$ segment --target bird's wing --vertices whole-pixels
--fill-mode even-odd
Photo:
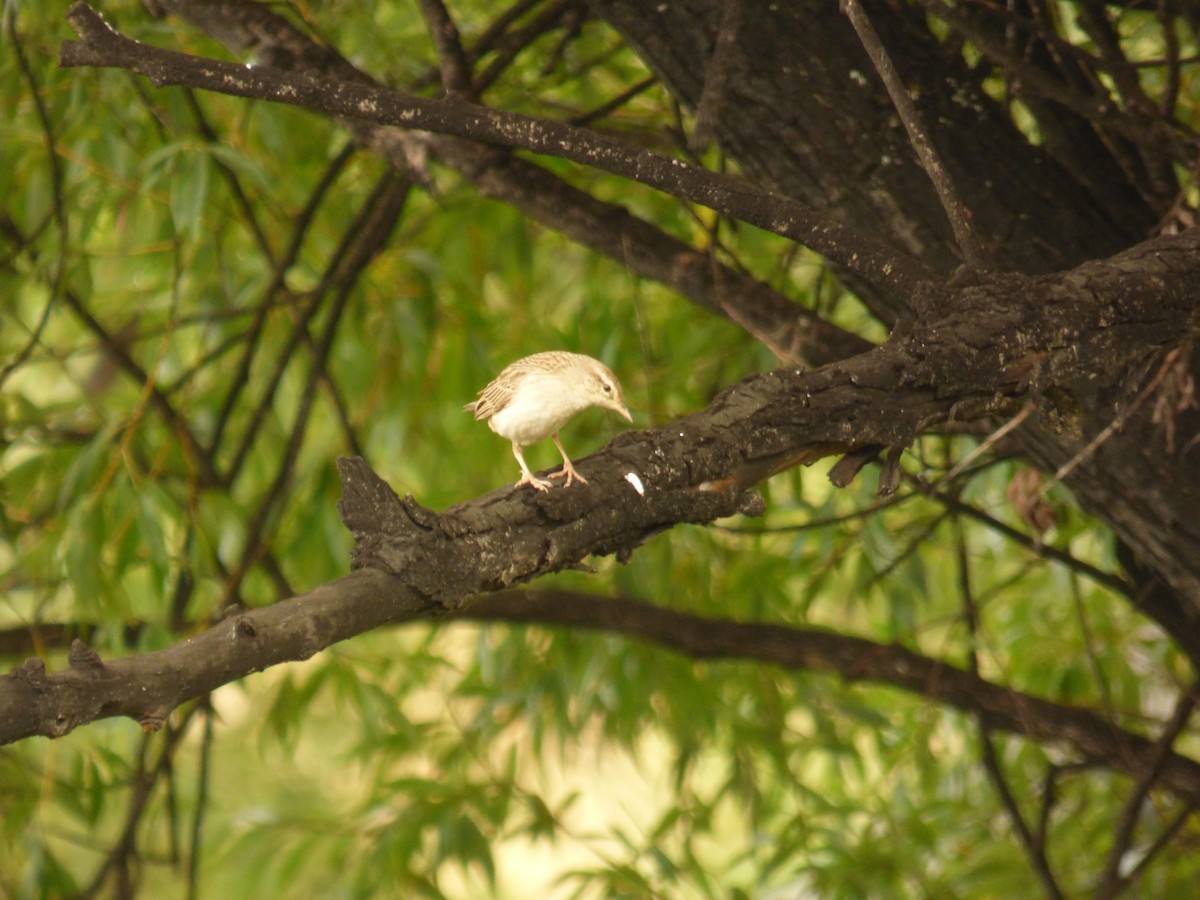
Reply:
[[[476,420],[483,420],[489,418],[507,406],[512,398],[523,372],[512,372],[510,367],[480,391],[478,399],[464,407],[468,411],[473,412]]]
[[[477,400],[465,406],[464,410],[473,412],[477,420],[487,419],[507,406],[525,377],[530,373],[546,374],[559,372],[577,363],[579,355],[563,351],[546,351],[519,359],[510,364],[489,384],[481,391]]]

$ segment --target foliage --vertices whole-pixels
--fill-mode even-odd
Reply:
[[[509,360],[550,347],[593,353],[621,375],[639,428],[703,407],[723,387],[776,361],[749,333],[517,213],[448,170],[432,166],[430,190],[411,190],[386,243],[358,268],[345,264],[366,209],[395,176],[334,122],[291,109],[153,86],[125,72],[57,69],[52,61],[71,31],[56,10],[8,9],[0,87],[8,127],[0,145],[0,309],[3,626],[56,668],[65,662],[66,635],[83,637],[106,658],[169,646],[211,622],[230,602],[262,606],[343,574],[351,543],[337,516],[336,455],[361,452],[397,489],[439,509],[515,478],[507,446],[460,409]],[[1027,822],[1045,810],[1046,854],[1067,896],[1094,888],[1133,782],[1054,747],[981,729],[975,718],[912,692],[743,660],[701,660],[646,642],[562,627],[437,621],[364,635],[299,664],[266,671],[176,711],[162,734],[141,735],[130,720],[105,720],[51,744],[38,738],[0,750],[0,891],[16,898],[78,895],[317,896],[1013,896],[1039,885],[981,755],[990,743]],[[765,485],[766,517],[675,529],[652,540],[625,564],[543,578],[536,587],[630,597],[706,617],[821,628],[903,646],[964,667],[974,653],[981,675],[1019,691],[1104,711],[1135,730],[1168,718],[1179,686],[1194,677],[1174,644],[1077,563],[1115,571],[1111,535],[1056,485],[1046,495],[1058,518],[1044,539],[1066,562],[1046,557],[1039,538],[1016,543],[993,524],[1030,534],[1004,493],[1023,463],[995,455],[939,482],[977,443],[968,437],[924,436],[907,456],[898,497],[878,501],[873,468],[843,491],[828,485],[825,464],[778,475]],[[773,235],[725,223],[628,182],[556,162],[548,167],[599,196],[614,198],[693,247],[716,251],[837,324],[877,341],[885,331],[817,259]],[[607,25],[583,15],[526,46],[485,96],[488,105],[562,119],[594,109],[651,73]],[[344,1],[308,10],[324,40],[385,82],[432,87],[437,60],[415,5]],[[679,111],[657,83],[602,120],[606,129],[655,146],[668,142]],[[1139,886],[1143,896],[1183,896],[1199,877],[1194,822],[1152,860]],[[197,54],[226,54],[196,29],[114,2],[103,13],[140,40]],[[593,411],[572,423],[564,442],[579,456],[601,446],[620,426]],[[1129,857],[1135,862],[1178,809],[1157,794]],[[452,10],[468,46],[484,32],[491,4],[458,2]],[[1156,40],[1150,18],[1122,18],[1130,43]],[[552,446],[527,450],[534,469],[554,464]],[[1194,730],[1175,743],[1179,752],[1200,750]]]

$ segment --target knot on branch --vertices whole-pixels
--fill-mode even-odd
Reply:
[[[95,677],[104,671],[105,667],[99,655],[80,639],[74,639],[71,644],[68,653],[68,664],[71,669],[83,675]]]
[[[253,620],[248,615],[239,615],[234,621],[234,636],[238,638],[250,639],[251,640],[258,636],[258,630]]]
[[[160,707],[146,711],[139,717],[138,722],[144,733],[154,733],[161,730],[170,711],[170,708]]]
[[[738,498],[737,512],[742,515],[756,518],[765,515],[766,509],[766,502],[762,495],[756,491],[747,491],[740,494]]]
[[[12,669],[10,677],[31,685],[44,684],[46,680],[46,669],[44,661],[36,657],[31,657]]]

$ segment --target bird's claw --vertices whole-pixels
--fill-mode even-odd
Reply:
[[[537,491],[546,492],[553,486],[552,482],[529,475],[524,475],[519,481],[515,483],[514,487],[517,488],[527,484],[531,486]]]
[[[576,471],[574,467],[568,463],[564,465],[561,471],[551,474],[550,478],[565,478],[564,487],[568,487],[575,481],[585,484],[588,483],[586,479]]]

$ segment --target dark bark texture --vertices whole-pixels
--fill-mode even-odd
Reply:
[[[647,63],[684,102],[694,107],[705,100],[706,83],[718,76],[723,95],[706,121],[714,139],[757,181],[826,211],[851,227],[877,234],[946,273],[956,266],[956,253],[943,211],[854,32],[832,2],[740,3],[736,48],[721,57],[732,73],[712,72],[709,64],[721,22],[723,0],[687,0],[666,4],[645,0],[593,0],[592,7],[626,36]],[[1030,274],[1061,269],[1110,255],[1145,238],[1172,199],[1156,192],[1145,162],[1129,160],[1128,140],[1107,135],[1076,111],[1043,100],[1046,126],[1057,136],[1058,156],[1025,140],[982,91],[976,75],[934,41],[918,7],[872,3],[867,6],[896,65],[918,95],[921,115],[998,268]],[[1135,392],[1156,361],[1148,356],[1107,377],[1077,384],[1079,435],[1058,434],[1036,423],[1018,431],[1019,449],[1049,473],[1059,469],[1120,415],[1124,422],[1074,469],[1067,482],[1085,508],[1109,524],[1141,563],[1145,592],[1159,591],[1163,613],[1181,628],[1200,629],[1200,523],[1194,513],[1200,500],[1200,444],[1168,446],[1163,428],[1152,421],[1153,402],[1128,410]],[[1186,409],[1179,412],[1178,433],[1191,437],[1200,427],[1200,410]],[[1193,378],[1200,376],[1197,359],[1182,362]]]
[[[1200,323],[1200,231],[1156,233],[1175,199],[1167,173],[1192,152],[1141,105],[1132,86],[1123,109],[1077,90],[1068,76],[1075,65],[1025,33],[1010,59],[1004,24],[981,3],[966,27],[979,47],[1000,40],[998,66],[1019,68],[1012,83],[1044,88],[1025,97],[1046,138],[1037,146],[1021,134],[950,41],[938,43],[917,4],[863,3],[906,85],[990,262],[989,271],[965,271],[945,212],[859,39],[834,2],[740,3],[735,0],[593,0],[588,8],[619,31],[698,122],[693,144],[714,140],[742,174],[726,177],[581,128],[484,109],[456,51],[442,62],[454,96],[442,101],[386,90],[263,5],[225,0],[159,0],[160,8],[188,20],[240,54],[253,50],[267,65],[250,68],[157,51],[108,30],[81,4],[69,14],[82,39],[63,47],[63,64],[128,67],[155,80],[303,106],[340,119],[353,136],[419,184],[428,155],[529,215],[676,289],[696,306],[740,324],[794,363],[733,385],[704,410],[656,430],[626,433],[581,466],[590,484],[548,495],[506,489],[438,514],[393,495],[360,460],[343,460],[343,518],[355,535],[358,573],[267,609],[239,612],[193,639],[161,652],[104,663],[79,645],[66,671],[48,674],[34,661],[0,681],[0,741],[63,733],[95,718],[126,714],[153,728],[173,706],[228,681],[385,623],[470,612],[476,596],[581,563],[590,554],[627,554],[661,529],[759,509],[753,487],[773,473],[838,453],[860,462],[882,447],[898,453],[924,432],[971,423],[982,431],[1033,408],[1007,445],[1050,473],[1061,471],[1082,504],[1115,531],[1134,586],[1130,599],[1200,664],[1200,412],[1165,393],[1198,373],[1191,345]],[[893,334],[874,349],[747,276],[696,251],[618,206],[590,197],[513,148],[592,165],[803,242],[825,254]],[[914,679],[897,668],[871,676],[931,695],[1039,739],[1071,741],[1086,757],[1104,756],[1095,732],[1072,736],[1074,717],[1026,703],[1028,722],[980,683],[954,696],[936,695],[936,678]],[[1141,774],[1151,753],[1144,741],[1126,734],[1109,748],[1112,765]],[[1172,789],[1196,797],[1194,764],[1171,757]],[[862,660],[832,653],[823,664],[852,678]]]
[[[386,623],[460,611],[475,596],[582,563],[588,555],[626,554],[666,527],[762,510],[752,487],[776,471],[865,447],[904,447],[929,427],[1018,410],[1024,402],[1039,402],[1048,418],[1060,415],[1075,386],[1093,384],[1109,371],[1114,379],[1200,323],[1200,229],[1179,236],[1159,238],[1105,261],[1086,264],[1070,272],[1033,279],[1012,275],[991,277],[957,289],[945,315],[922,320],[881,348],[817,370],[781,369],[745,380],[722,393],[707,409],[656,430],[626,433],[579,465],[590,481],[577,489],[547,493],[507,488],[438,514],[394,495],[360,459],[343,460],[342,517],[356,538],[353,563],[366,571],[264,610],[245,611],[175,648],[107,663],[77,644],[68,670],[48,675],[36,659],[0,681],[0,742],[38,734],[57,736],[96,718],[125,714],[153,728],[177,703],[269,665],[308,656],[327,645]],[[1195,647],[1194,636],[1163,623],[1185,647]]]

